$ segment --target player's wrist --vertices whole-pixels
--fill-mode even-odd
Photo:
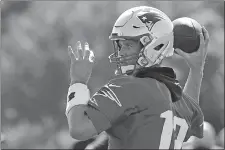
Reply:
[[[87,85],[89,78],[89,76],[84,75],[82,76],[71,76],[70,85],[72,85],[76,83],[80,83],[85,84]]]
[[[71,87],[73,84],[80,83],[86,85],[87,85],[87,81],[79,80],[71,80],[70,85]]]
[[[67,116],[69,112],[74,106],[81,105],[86,105],[88,102],[90,98],[90,93],[89,89],[86,84],[80,83],[75,83],[71,85],[68,90],[67,99],[66,114]]]
[[[202,78],[203,74],[204,66],[205,65],[197,67],[196,66],[190,67],[190,74],[197,76],[201,76]]]

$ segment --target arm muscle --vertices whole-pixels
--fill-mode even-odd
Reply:
[[[195,99],[197,103],[199,103],[199,99],[201,86],[203,75],[202,71],[190,69],[189,75],[186,82],[184,87],[183,92],[194,99],[194,101]]]
[[[97,135],[97,132],[94,126],[91,121],[85,113],[87,106],[85,105],[79,105],[77,106],[73,106],[75,107],[71,109],[68,115],[68,121],[71,138],[72,136],[75,139],[82,140],[86,140],[94,136],[95,135]]]

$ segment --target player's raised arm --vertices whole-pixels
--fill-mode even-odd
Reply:
[[[77,45],[77,49],[75,50],[71,48],[73,47],[68,46],[68,52],[71,60],[70,71],[71,85],[69,88],[67,98],[66,116],[67,116],[70,134],[73,138],[80,140],[86,140],[97,134],[97,132],[91,121],[89,120],[87,116],[85,116],[85,112],[87,108],[87,104],[90,98],[90,92],[87,86],[87,83],[92,72],[93,65],[94,59],[94,54],[89,48],[89,47],[88,43],[85,43],[85,45],[84,50],[83,50],[80,42],[78,40]]]
[[[192,53],[186,53],[182,50],[177,48],[175,50],[178,54],[184,58],[188,65],[190,69],[188,77],[183,90],[184,95],[194,100],[198,103],[199,103],[199,98],[201,85],[203,76],[203,72],[205,63],[206,56],[207,54],[207,50],[209,39],[208,31],[203,27],[202,26],[202,31],[200,35],[200,45],[197,51]]]

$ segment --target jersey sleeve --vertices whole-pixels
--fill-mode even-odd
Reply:
[[[130,108],[132,105],[131,97],[129,93],[128,95],[128,90],[127,85],[122,85],[108,84],[104,86],[103,86],[99,91],[95,93],[89,101],[88,103],[88,107],[86,113],[94,125],[98,133],[100,133],[108,129],[114,125],[119,123],[123,121],[123,120],[127,118],[128,114],[126,114],[126,110]]]
[[[187,122],[189,124],[189,128],[188,133],[185,139],[185,142],[191,136],[195,136],[199,138],[202,138],[203,136],[203,126],[204,116],[198,103],[192,98],[185,93],[182,94],[182,99],[176,102],[175,103],[176,111],[179,117],[184,118]]]
[[[193,114],[192,112],[191,123],[191,133],[192,135],[197,137],[199,138],[203,138],[203,128],[204,116],[202,111],[198,103],[192,98],[186,94],[184,92],[183,97],[183,99],[191,104],[189,104],[189,108],[192,110]]]

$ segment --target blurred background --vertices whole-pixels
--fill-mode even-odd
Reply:
[[[89,85],[92,92],[107,82],[114,74],[114,66],[108,62],[108,55],[113,52],[113,47],[111,42],[108,38],[114,23],[120,14],[131,7],[143,5],[156,7],[164,12],[173,20],[180,17],[191,17],[206,27],[210,34],[209,52],[206,61],[200,99],[200,104],[205,116],[205,120],[209,122],[213,127],[217,135],[224,127],[224,1],[183,1],[185,2],[171,1],[35,1],[7,1],[5,0],[1,2],[1,39],[2,43],[1,48],[1,138],[2,148],[18,148],[22,149],[29,148],[68,148],[76,141],[69,136],[66,116],[64,115],[65,109],[67,91],[69,83],[69,65],[70,61],[67,52],[67,46],[70,45],[74,46],[77,40],[88,41],[96,56],[96,62]],[[174,66],[181,84],[184,85],[188,75],[189,70],[185,62],[181,58],[177,57],[169,64]]]

